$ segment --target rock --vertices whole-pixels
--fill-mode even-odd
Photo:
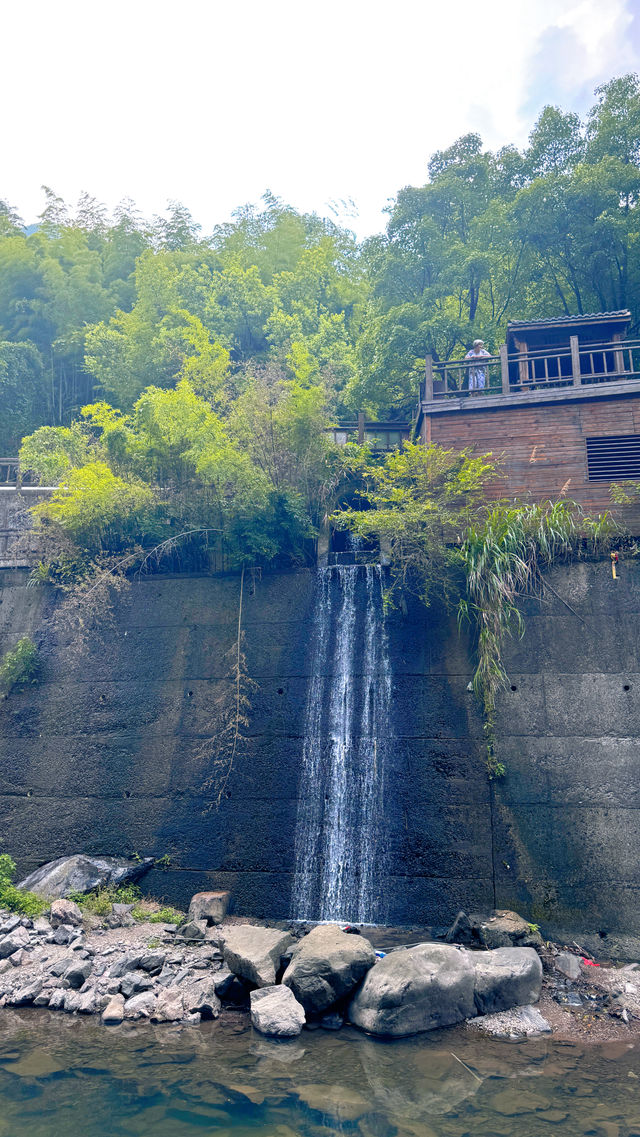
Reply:
[[[153,950],[144,953],[140,958],[139,967],[143,970],[153,974],[160,973],[164,965],[166,957],[166,952]]]
[[[362,937],[347,934],[334,925],[318,925],[294,946],[291,955],[291,961],[282,978],[282,983],[291,989],[308,1014],[321,1014],[339,1000],[352,992],[376,961],[375,952],[369,941]]]
[[[49,1009],[62,1009],[64,1004],[65,998],[67,993],[64,988],[60,987],[53,990],[49,999]]]
[[[448,945],[427,943],[391,953],[376,962],[367,973],[362,986],[349,1005],[349,1016],[352,1023],[373,1034],[396,1036],[405,1036],[451,1024],[470,1017],[475,1013],[474,996],[475,975],[470,953]]]
[[[541,946],[543,942],[539,932],[518,914],[509,910],[495,910],[491,917],[487,918],[479,924],[479,937],[482,944],[489,949],[513,946]]]
[[[176,933],[188,941],[199,941],[204,939],[207,925],[206,920],[190,920],[179,926]]]
[[[21,916],[14,914],[3,916],[0,920],[0,933],[7,934],[11,932],[19,926],[21,922]]]
[[[342,1014],[338,1012],[334,1012],[323,1015],[319,1024],[322,1029],[329,1031],[336,1031],[341,1029],[344,1024],[344,1019]]]
[[[371,1105],[364,1097],[355,1090],[344,1086],[323,1084],[300,1085],[297,1089],[298,1097],[311,1109],[320,1113],[334,1123],[338,1123],[341,1129],[343,1123],[352,1124],[362,1117],[371,1110]]]
[[[515,1006],[535,1003],[539,1000],[542,981],[542,964],[534,948],[500,948],[485,952],[472,953],[475,970],[474,1002],[478,1014],[487,1014],[508,1009]]]
[[[535,1006],[522,1006],[494,1014],[481,1016],[471,1020],[470,1025],[484,1034],[499,1038],[515,1038],[551,1032],[551,1026]]]
[[[221,1009],[221,1003],[216,993],[214,981],[212,975],[205,978],[187,979],[180,983],[180,991],[182,995],[184,1010],[190,1013],[196,1013],[207,1019],[217,1018]]]
[[[475,930],[474,925],[465,912],[459,911],[452,925],[446,934],[445,939],[445,943],[455,943],[467,945],[471,945],[477,942],[478,938]]]
[[[61,926],[81,927],[83,918],[81,910],[76,903],[67,899],[57,899],[52,902],[50,917],[51,926],[55,929]]]
[[[43,986],[43,979],[38,977],[34,979],[29,983],[22,987],[20,987],[12,993],[8,1001],[13,1006],[19,1006],[32,1004],[41,991]]]
[[[280,958],[292,942],[292,936],[279,930],[250,925],[235,925],[225,929],[222,947],[224,960],[228,968],[237,975],[259,987],[271,986],[275,984],[276,974],[280,966]]]
[[[50,995],[50,991],[42,991],[33,999],[33,1005],[36,1007],[45,1007],[49,1005]]]
[[[123,977],[127,972],[138,970],[140,967],[142,959],[146,953],[140,950],[132,950],[119,957],[109,970],[109,976],[113,978]]]
[[[156,996],[150,991],[144,991],[127,1000],[124,1004],[124,1018],[136,1020],[140,1018],[149,1018],[154,1014],[156,1007]]]
[[[92,963],[88,961],[74,959],[69,965],[63,973],[64,977],[68,982],[71,988],[78,989],[82,986],[91,973],[92,967]]]
[[[65,991],[62,1008],[66,1013],[74,1013],[77,1011],[80,1001],[80,996],[79,992],[67,990]]]
[[[125,1001],[123,995],[119,994],[115,994],[110,997],[106,1007],[102,1014],[102,1022],[106,1025],[118,1025],[123,1021]]]
[[[245,983],[226,968],[215,973],[214,980],[216,994],[224,1001],[237,1006],[246,1004],[248,996],[248,992]]]
[[[137,993],[153,988],[153,979],[148,975],[140,971],[126,972],[120,981],[120,991],[126,999]]]
[[[24,949],[20,948],[8,957],[10,962],[13,967],[17,967],[21,966],[29,960],[29,953]]]
[[[554,962],[555,969],[569,979],[575,980],[581,977],[581,966],[580,957],[568,952],[560,952]]]
[[[112,906],[112,913],[119,918],[129,916],[136,904],[131,903],[114,903]]]
[[[101,1001],[95,989],[91,988],[80,993],[78,999],[76,1007],[76,1013],[83,1014],[93,1014],[97,1012]]]
[[[34,930],[39,934],[48,934],[52,930],[52,926],[47,918],[42,916],[35,919],[33,925]]]
[[[55,929],[53,936],[53,941],[59,945],[65,945],[71,943],[81,935],[80,929],[72,927],[71,925],[61,925]]]
[[[73,892],[85,893],[110,884],[118,885],[125,882],[139,879],[153,864],[153,858],[145,858],[137,863],[120,857],[103,856],[91,856],[83,854],[75,854],[43,865],[19,883],[17,887],[28,890],[48,899],[67,896]]]
[[[15,952],[26,947],[29,943],[29,933],[24,927],[18,926],[0,940],[0,959],[4,959],[10,957]]]
[[[230,896],[228,891],[197,892],[192,898],[189,906],[188,915],[189,920],[206,920],[208,924],[215,925],[221,924],[227,912]]]
[[[306,1018],[304,1009],[290,988],[280,985],[260,988],[251,992],[250,1000],[252,1025],[262,1033],[279,1037],[294,1037],[300,1034]]]
[[[161,989],[157,997],[156,1004],[152,1014],[153,1020],[159,1022],[179,1021],[183,1019],[185,1014],[184,1002],[182,992],[174,987]]]

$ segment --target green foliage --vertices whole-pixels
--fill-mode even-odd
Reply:
[[[47,902],[33,893],[19,889],[12,883],[15,875],[16,865],[12,858],[7,854],[0,854],[0,907],[31,918],[39,917],[50,906]]]
[[[585,547],[593,553],[607,549],[619,530],[608,514],[594,518],[585,517],[574,502],[558,501],[538,504],[500,504],[490,509],[480,523],[471,527],[466,534],[460,552],[466,578],[466,596],[461,599],[458,610],[459,620],[471,620],[477,636],[477,665],[473,679],[473,688],[484,710],[487,747],[487,762],[490,778],[504,775],[504,767],[495,757],[495,709],[497,692],[508,683],[502,659],[503,644],[507,636],[524,634],[524,624],[517,600],[526,595],[541,595],[546,587],[543,572],[555,563],[583,554]]]
[[[152,489],[135,480],[127,481],[113,474],[106,462],[94,461],[75,469],[65,476],[49,501],[34,508],[41,521],[46,520],[56,523],[74,540],[82,546],[95,550],[118,548],[128,541],[138,540],[155,532],[155,497]]]
[[[152,910],[137,905],[132,911],[132,915],[136,920],[152,923],[166,923],[178,925],[184,922],[185,914],[169,906],[164,906],[157,910]]]
[[[120,886],[110,885],[85,893],[81,892],[70,892],[68,898],[76,903],[82,910],[101,917],[108,915],[111,911],[112,905],[116,903],[129,904],[135,904],[140,900],[141,894],[140,889],[134,884],[125,884]]]
[[[336,526],[349,529],[361,538],[377,541],[389,556],[392,569],[392,582],[387,595],[390,602],[396,594],[407,592],[416,594],[428,605],[435,594],[447,597],[455,590],[461,564],[459,541],[485,503],[487,482],[495,476],[495,465],[490,455],[474,456],[470,450],[456,451],[433,445],[427,448],[419,444],[405,443],[403,449],[390,452],[381,459],[373,458],[366,452],[354,455],[354,471],[362,481],[361,497],[366,505],[364,509],[344,508],[334,514],[332,520]]]
[[[37,683],[41,673],[41,661],[37,647],[27,635],[18,640],[14,648],[7,651],[0,663],[0,689],[6,698],[11,691],[20,689],[28,685]]]
[[[13,456],[17,452],[21,437],[43,421],[47,413],[47,396],[41,356],[37,349],[30,343],[0,342],[0,403],[2,414],[0,421],[0,455]],[[2,337],[2,329],[0,325],[0,340]]]
[[[36,482],[48,486],[57,485],[66,473],[73,467],[81,465],[88,460],[90,453],[89,441],[77,423],[72,423],[71,428],[43,426],[23,439],[19,454],[21,472],[34,474]]]

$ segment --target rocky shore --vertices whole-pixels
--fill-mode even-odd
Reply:
[[[495,1037],[515,1038],[552,1030],[559,1037],[627,1038],[640,1033],[640,967],[601,967],[595,961],[546,943],[512,912],[487,916],[488,938],[501,944],[490,948],[478,941],[477,933],[454,926],[450,934],[471,941],[466,944],[427,941],[376,952],[363,929],[343,929],[334,925],[269,927],[222,917],[224,905],[216,894],[198,894],[182,926],[133,922],[128,904],[117,905],[102,922],[86,916],[74,902],[64,899],[52,900],[48,915],[32,919],[0,910],[0,1006],[46,1008],[70,1014],[99,1016],[106,1027],[128,1020],[186,1024],[217,1018],[226,1008],[247,1011],[256,1030],[277,1038],[294,1038],[304,1029],[338,1030],[346,1022],[379,1037],[402,1037],[461,1022]],[[522,938],[534,938],[535,944],[521,945]]]

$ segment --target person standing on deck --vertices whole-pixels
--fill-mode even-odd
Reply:
[[[480,363],[480,360],[490,357],[490,353],[484,348],[484,342],[477,338],[473,343],[472,349],[465,355],[465,360],[470,361],[478,361],[476,365],[470,364],[468,370],[468,387],[470,392],[484,390],[487,384],[487,370],[486,366]]]

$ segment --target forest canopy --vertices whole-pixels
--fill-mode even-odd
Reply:
[[[0,453],[12,457],[22,442],[21,461],[42,483],[63,483],[49,507],[49,522],[99,549],[116,548],[135,538],[153,541],[182,528],[224,532],[231,558],[269,559],[284,548],[298,555],[330,509],[345,468],[325,428],[363,409],[371,417],[406,420],[414,406],[426,356],[460,359],[476,336],[494,350],[504,341],[507,320],[630,308],[632,336],[640,330],[640,80],[632,73],[602,85],[585,119],[554,106],[544,107],[524,149],[486,150],[478,134],[467,134],[428,159],[424,185],[403,187],[391,205],[386,232],[361,243],[333,221],[298,212],[267,191],[259,206],[245,206],[205,236],[184,205],[172,201],[165,216],[146,221],[128,200],[112,214],[87,194],[72,208],[48,188],[37,225],[28,227],[7,202],[0,204]],[[92,494],[100,509],[84,508]]]

